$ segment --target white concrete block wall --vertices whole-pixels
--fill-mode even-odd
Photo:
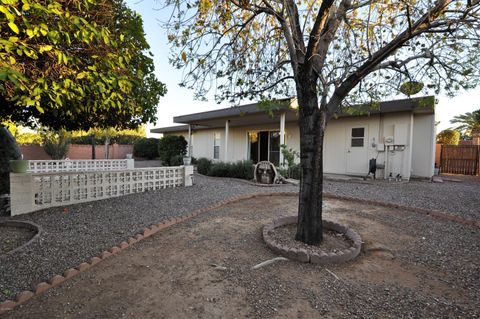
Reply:
[[[61,172],[10,174],[10,188],[11,216],[27,213],[46,208],[111,198],[144,191],[183,186],[193,186],[193,166],[180,166],[178,167],[161,167],[113,171],[93,171]]]

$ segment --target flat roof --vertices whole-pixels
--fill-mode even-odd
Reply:
[[[203,129],[217,127],[221,127],[218,120],[222,119],[237,118],[243,117],[242,124],[248,122],[245,116],[249,115],[254,116],[257,122],[263,113],[266,120],[266,110],[261,103],[253,103],[244,105],[221,109],[178,116],[174,117],[174,123],[184,123],[181,125],[151,129],[151,133],[167,133],[188,131],[188,125],[195,125],[195,129]],[[377,104],[366,104],[349,107],[344,108],[341,112],[337,113],[335,117],[342,117],[365,116],[384,113],[405,112],[410,111],[416,114],[420,113],[427,114],[434,114],[434,108],[435,100],[434,96],[423,96],[425,97],[410,98],[386,101],[383,101]],[[287,111],[287,120],[292,120],[296,115],[295,105],[296,100],[292,98],[278,100],[272,108],[275,113],[279,111]],[[205,125],[209,120],[211,125]]]
[[[175,123],[179,123],[196,124],[192,122],[199,121],[203,121],[213,119],[225,118],[239,116],[243,116],[251,114],[265,113],[265,108],[262,108],[261,103],[252,103],[249,104],[238,106],[209,111],[196,113],[174,117],[173,120]],[[295,100],[292,98],[287,98],[274,101],[271,107],[275,110],[288,110],[292,108],[291,102]]]

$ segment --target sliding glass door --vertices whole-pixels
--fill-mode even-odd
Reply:
[[[279,165],[280,151],[280,135],[279,131],[261,131],[257,132],[248,132],[249,155],[249,159],[256,163],[260,161],[269,161],[277,166]]]

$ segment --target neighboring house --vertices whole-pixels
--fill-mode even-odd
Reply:
[[[374,108],[370,107],[362,112],[363,115],[339,114],[328,123],[324,144],[324,172],[331,174],[366,175],[369,168],[369,159],[377,158],[377,164],[384,165],[385,169],[377,170],[377,177],[387,178],[391,172],[393,178],[399,173],[404,180],[413,177],[431,178],[434,171],[435,143],[434,97],[425,97],[382,102]],[[186,125],[152,129],[151,133],[162,133],[166,135],[183,135],[189,142],[190,155],[199,158],[204,157],[215,160],[224,161],[252,160],[256,162],[263,160],[268,160],[278,165],[284,161],[279,146],[285,144],[294,150],[299,151],[300,134],[297,119],[297,105],[295,99],[280,100],[272,112],[266,112],[259,104],[254,104],[174,117],[174,122]]]

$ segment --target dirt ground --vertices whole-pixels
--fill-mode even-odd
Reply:
[[[342,265],[322,266],[283,260],[253,271],[252,266],[277,256],[267,249],[261,237],[261,226],[276,216],[295,214],[298,201],[293,197],[272,197],[242,201],[166,229],[112,257],[97,266],[17,308],[4,318],[249,318],[398,318],[402,317],[435,318],[471,317],[474,307],[471,293],[458,285],[453,287],[451,283],[459,280],[448,269],[415,261],[415,252],[408,252],[426,237],[418,230],[430,223],[453,223],[441,221],[432,221],[430,217],[402,211],[335,200],[327,200],[324,218],[347,224],[358,231],[365,243],[363,252],[355,261]],[[478,264],[480,258],[469,256],[470,260]],[[425,219],[425,225],[419,225],[418,218]]]

